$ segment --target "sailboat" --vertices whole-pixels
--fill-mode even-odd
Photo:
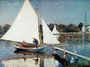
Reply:
[[[59,31],[58,33],[57,29],[55,24],[52,32],[54,34],[59,34]]]
[[[7,32],[1,39],[10,41],[19,42],[23,43],[24,40],[24,43],[28,43],[29,44],[28,48],[27,45],[23,45],[25,44],[18,46],[20,45],[16,45],[15,48],[21,50],[29,51],[34,52],[42,52],[46,51],[46,47],[43,46],[43,44],[61,44],[56,40],[58,39],[54,38],[51,32],[48,27],[43,18],[42,19],[43,33],[43,40],[44,40],[42,45],[41,41],[42,42],[40,37],[39,28],[39,24],[40,26],[38,19],[38,17],[34,9],[29,1],[30,0],[25,0],[20,12],[16,18],[13,24]],[[32,47],[31,45],[35,45],[33,43],[33,38],[37,39],[38,41],[38,46],[39,44],[38,48],[35,46]]]
[[[59,31],[58,33],[57,29],[55,24],[54,27],[52,31],[53,34],[58,40],[59,36]]]

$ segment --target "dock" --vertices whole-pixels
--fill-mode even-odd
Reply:
[[[53,47],[53,49],[59,50],[65,52],[65,53],[73,55],[79,57],[88,61],[90,61],[90,58],[85,56],[80,55],[70,51],[57,47]]]

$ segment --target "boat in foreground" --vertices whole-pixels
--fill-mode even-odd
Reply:
[[[26,51],[35,52],[39,52],[37,53],[42,52],[47,52],[47,51],[46,47],[27,47],[23,46],[25,47],[21,46],[15,46],[16,49],[22,51]]]
[[[13,24],[7,32],[8,33],[4,33],[6,34],[0,39],[12,41],[19,43],[23,43],[20,45],[14,47],[17,49],[26,51],[37,52],[42,52],[46,51],[46,47],[42,47],[46,45],[43,44],[60,44],[60,43],[56,38],[55,36],[54,38],[54,36],[50,30],[48,26],[45,22],[43,18],[41,18],[42,22],[43,37],[43,40],[42,38],[40,30],[40,26],[39,17],[38,11],[37,14],[34,9],[29,1],[30,0],[25,0],[20,12],[16,18],[16,19]],[[34,40],[37,40],[38,43],[34,43]],[[26,45],[28,44],[31,46]],[[36,46],[39,45],[39,47]],[[33,48],[32,46],[33,44]]]

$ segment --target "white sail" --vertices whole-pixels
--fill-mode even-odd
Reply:
[[[8,31],[2,38],[2,39],[14,41],[22,42],[23,40],[27,42],[28,43],[32,43],[33,42],[33,38],[36,38],[39,42],[39,37],[38,24],[38,19],[37,15],[34,10],[34,9],[29,1],[30,0],[25,0],[20,12],[16,18],[16,19],[11,27]]]
[[[52,32],[54,34],[59,34],[59,33],[56,28],[56,26],[55,24]]]
[[[43,33],[43,43],[46,44],[60,44],[60,43],[52,33],[47,25],[44,20],[45,19],[42,19],[42,23]]]
[[[56,26],[55,24],[52,32],[54,36],[58,39],[59,37],[59,33],[56,28]]]
[[[82,27],[82,32],[85,32],[85,26]]]

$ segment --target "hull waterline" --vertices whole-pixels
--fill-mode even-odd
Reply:
[[[19,46],[15,46],[16,49],[19,50],[32,52],[47,52],[47,51],[46,47],[41,47],[35,48],[37,47],[33,48],[20,48]]]

